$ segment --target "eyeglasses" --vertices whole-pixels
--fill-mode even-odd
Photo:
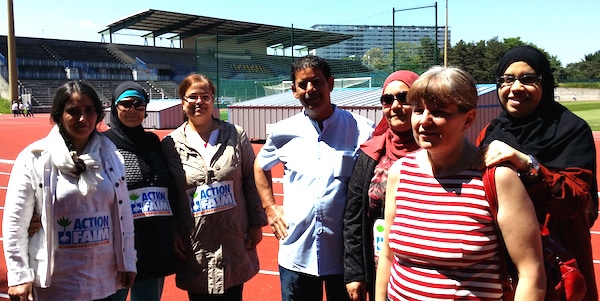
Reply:
[[[135,100],[133,101],[119,101],[118,104],[119,105],[126,109],[126,111],[132,110],[131,109],[132,107],[136,109],[135,110],[141,111],[145,110],[146,106],[146,105],[143,101],[139,100]]]
[[[532,74],[525,74],[518,77],[517,77],[510,75],[504,75],[497,78],[497,84],[500,85],[504,86],[513,85],[517,79],[521,84],[526,85],[533,85],[539,83],[542,79],[542,75]]]
[[[407,100],[407,92],[398,92],[400,93],[392,94],[383,94],[380,99],[382,105],[387,106],[391,106],[394,102],[396,100],[398,101],[400,105],[409,105],[408,101]]]
[[[202,94],[200,95],[192,94],[182,97],[188,102],[196,102],[200,101],[206,103],[208,103],[212,101],[214,96],[209,94]]]

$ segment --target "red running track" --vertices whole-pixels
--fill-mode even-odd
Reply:
[[[11,115],[0,115],[0,218],[2,217],[6,188],[12,166],[12,162],[23,148],[34,141],[45,137],[52,126],[48,114],[39,114],[32,118],[19,117],[15,118]],[[272,235],[269,227],[264,227],[263,232],[263,240],[258,246],[261,272],[244,285],[244,300],[254,301],[273,300],[280,300],[280,289],[278,275],[277,256],[278,244],[276,239]],[[181,300],[187,300],[187,294],[175,286],[174,276],[170,276],[166,278],[162,300],[168,301]],[[597,222],[591,230],[594,262],[596,270],[596,281],[600,284],[600,222]],[[0,256],[0,300],[8,300],[6,277],[6,270],[3,253]],[[276,201],[281,204],[282,185],[275,182],[274,187],[276,195]],[[281,178],[283,169],[279,166],[273,170],[273,178]],[[597,152],[600,148],[600,133],[594,133]],[[162,138],[172,130],[156,130],[155,133]],[[254,145],[257,152],[261,145]],[[3,247],[0,243],[0,253]]]
[[[12,164],[21,150],[32,142],[45,137],[51,128],[50,118],[48,114],[39,114],[32,118],[19,117],[15,118],[10,115],[0,115],[0,218],[2,218],[7,186]],[[263,240],[258,246],[261,272],[244,285],[244,300],[279,300],[280,298],[277,258],[278,242],[271,233],[269,227],[264,227],[263,232]],[[186,292],[175,287],[174,275],[166,278],[164,290],[161,300],[188,300]],[[3,253],[0,253],[0,300],[8,300],[7,292],[6,269]],[[283,173],[282,167],[273,170],[273,178],[280,178]],[[156,130],[155,132],[161,139],[172,130]],[[274,187],[276,195],[282,191],[282,185],[276,183]],[[282,203],[282,196],[276,196],[276,202]],[[257,152],[261,145],[254,145]],[[101,126],[100,130],[104,130],[105,126]],[[0,252],[3,252],[1,243]]]

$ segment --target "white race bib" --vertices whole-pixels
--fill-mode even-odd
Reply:
[[[234,197],[233,188],[233,181],[227,181],[215,182],[208,185],[196,186],[198,187],[185,190],[189,198],[192,213],[194,217],[202,216],[231,209],[237,205]]]
[[[111,230],[112,222],[109,210],[102,212],[70,214],[55,217],[56,221],[55,228],[58,232],[58,238],[59,248],[63,249],[82,248],[86,248],[101,245],[110,244],[111,240]]]
[[[373,230],[374,257],[378,257],[381,250],[384,242],[384,238],[385,220],[383,219],[376,219],[374,223]]]
[[[134,219],[156,216],[173,216],[168,197],[168,189],[165,187],[145,187],[140,189],[129,190],[129,195],[130,203]]]

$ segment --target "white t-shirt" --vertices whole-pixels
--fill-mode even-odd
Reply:
[[[117,278],[117,266],[113,244],[114,236],[113,220],[117,214],[111,211],[115,197],[113,188],[106,173],[102,170],[101,175],[105,180],[99,183],[95,192],[84,198],[77,186],[78,177],[60,174],[57,179],[56,199],[54,203],[54,228],[56,232],[54,236],[58,241],[58,248],[55,253],[54,270],[50,287],[45,289],[36,288],[35,295],[37,301],[52,300],[93,300],[105,298],[115,293],[120,287]]]

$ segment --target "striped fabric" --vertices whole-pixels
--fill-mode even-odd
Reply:
[[[390,231],[389,241],[394,257],[388,292],[390,300],[499,300],[503,296],[499,278],[499,265],[497,253],[498,244],[496,231],[481,181],[481,172],[468,170],[450,178],[434,178],[419,166],[415,160],[415,156],[411,154],[400,160],[402,164],[399,186],[396,195],[396,216]]]

